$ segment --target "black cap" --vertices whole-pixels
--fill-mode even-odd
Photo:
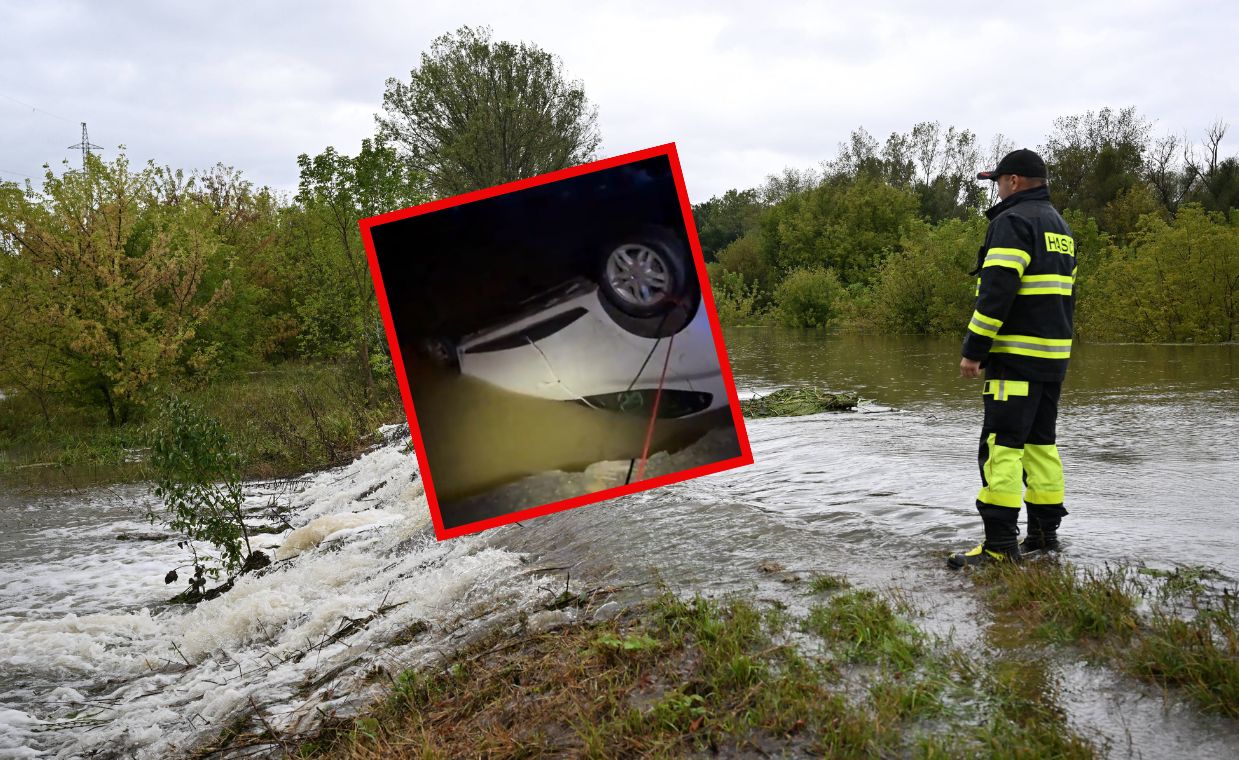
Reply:
[[[1009,174],[1027,177],[1043,178],[1047,177],[1046,165],[1039,155],[1029,149],[1021,149],[1010,152],[1002,158],[995,170],[986,172],[981,172],[977,175],[977,179],[996,181],[999,175]]]

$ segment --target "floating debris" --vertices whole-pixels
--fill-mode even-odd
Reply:
[[[854,393],[832,393],[819,388],[784,388],[767,395],[741,401],[742,414],[747,418],[758,418],[782,416],[799,416],[831,411],[846,411],[856,408],[859,397]]]

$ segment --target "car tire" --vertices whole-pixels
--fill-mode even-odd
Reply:
[[[690,292],[691,260],[682,240],[664,227],[647,226],[626,234],[614,236],[601,246],[598,262],[597,279],[601,293],[613,305],[623,313],[637,318],[663,315]]]

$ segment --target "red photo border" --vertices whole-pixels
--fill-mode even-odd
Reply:
[[[442,540],[646,490],[750,464],[754,461],[705,268],[704,261],[674,142],[653,147],[363,219],[358,221],[405,411],[437,539]],[[657,156],[666,156],[669,160],[694,261],[704,305],[707,309],[714,343],[728,395],[733,421],[741,451],[740,456],[620,486],[610,488],[465,524],[454,528],[445,528],[435,492],[422,436],[417,420],[407,375],[379,266],[371,231],[373,227],[512,192],[631,163]]]

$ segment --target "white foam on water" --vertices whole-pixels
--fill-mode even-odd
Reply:
[[[329,538],[342,538],[356,535],[358,528],[384,525],[403,519],[401,515],[375,510],[362,513],[348,513],[319,517],[302,527],[293,530],[280,544],[276,553],[276,559],[283,560],[301,553],[306,550],[317,546]]]
[[[374,675],[437,662],[462,642],[552,597],[555,590],[524,571],[521,555],[484,545],[470,536],[437,543],[429,529],[429,513],[413,456],[402,452],[402,437],[387,430],[389,441],[349,465],[315,475],[292,500],[294,530],[285,535],[255,535],[254,544],[275,549],[278,560],[264,571],[240,577],[229,592],[191,608],[159,605],[177,589],[163,585],[162,574],[184,555],[169,541],[114,541],[102,558],[74,557],[57,566],[64,575],[41,573],[20,585],[20,569],[8,568],[2,599],[20,602],[0,615],[0,757],[164,757],[185,752],[256,709],[276,731],[308,731],[327,713],[353,711],[380,694],[386,679]],[[82,604],[92,612],[64,612],[65,605]],[[52,614],[40,614],[35,605],[51,600]],[[114,582],[86,576],[118,572]],[[112,592],[111,609],[97,607]],[[115,525],[99,535],[115,536]],[[250,494],[252,504],[266,497]]]

